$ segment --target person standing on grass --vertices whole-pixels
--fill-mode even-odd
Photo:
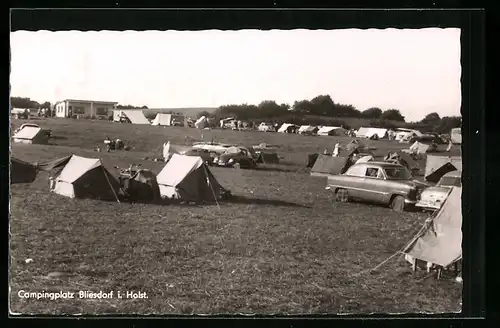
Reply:
[[[339,143],[336,143],[332,154],[333,157],[338,157],[339,153],[339,145],[340,147]]]

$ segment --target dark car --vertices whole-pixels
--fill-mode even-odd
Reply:
[[[226,151],[218,156],[214,158],[213,163],[218,166],[227,167],[239,168],[246,169],[252,169],[258,166],[252,154],[247,148],[243,147],[228,147]]]
[[[408,169],[401,165],[383,162],[367,162],[352,165],[344,174],[328,176],[327,188],[335,192],[336,200],[340,202],[346,202],[352,199],[356,199],[390,205],[388,206],[397,211],[402,211],[416,204],[420,193],[427,185],[413,181],[412,175]]]
[[[429,144],[433,142],[439,145],[442,144],[446,144],[446,141],[441,138],[441,136],[435,133],[427,133],[429,134],[424,134],[420,136],[415,136],[411,138],[410,139],[410,143],[412,144],[417,141],[425,144]]]

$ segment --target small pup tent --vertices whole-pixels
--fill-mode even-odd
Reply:
[[[48,139],[46,135],[40,127],[27,126],[18,132],[13,136],[13,140],[15,143],[36,144],[48,144]]]
[[[119,186],[118,182],[104,167],[99,159],[82,157],[73,155],[57,177],[52,180],[51,187],[51,191],[60,195],[72,198],[89,198],[107,200],[118,200],[117,193]]]
[[[462,188],[458,187],[453,187],[444,203],[433,219],[423,228],[421,233],[414,238],[405,249],[402,253],[406,254],[406,259],[413,263],[417,260],[423,261],[432,264],[445,268],[461,259],[462,255],[462,209],[461,200]]]
[[[33,182],[36,178],[37,174],[37,167],[31,164],[15,158],[11,158],[10,172],[10,176],[11,184],[22,183],[29,183]]]
[[[193,201],[197,202],[204,201],[215,201],[223,197],[226,191],[219,183],[210,171],[208,167],[204,162],[202,158],[198,156],[186,156],[177,154],[173,154],[169,161],[157,176],[157,180],[162,198],[179,199],[187,201]]]

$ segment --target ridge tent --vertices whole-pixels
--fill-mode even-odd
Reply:
[[[172,126],[175,122],[179,122],[183,126],[185,126],[185,118],[181,115],[177,115],[161,113],[158,113],[152,122],[151,125],[156,126]]]
[[[201,116],[194,124],[195,128],[200,129],[204,129],[206,127],[207,123],[207,118],[205,116]]]
[[[36,179],[38,170],[36,166],[34,165],[12,157],[11,159],[10,172],[10,176],[11,184],[22,183],[32,183]]]
[[[424,227],[422,232],[413,239],[403,251],[407,260],[415,264],[417,260],[424,261],[430,264],[438,265],[445,268],[461,259],[462,255],[462,207],[461,200],[462,188],[458,187],[453,187],[450,191],[446,200],[433,219]]]
[[[117,111],[114,111],[114,118],[115,122],[117,117],[118,117],[118,122],[119,120],[121,119],[119,118],[124,116],[128,118],[132,124],[150,124],[149,120],[146,118],[142,110],[121,110]]]
[[[332,156],[319,154],[311,170],[311,176],[322,176],[335,175],[344,173],[347,168],[349,161],[349,157],[334,157]]]
[[[313,167],[316,161],[319,156],[319,153],[313,153],[315,154],[310,154],[308,155],[308,159],[306,167],[311,168]]]
[[[284,133],[291,133],[293,129],[295,129],[297,126],[293,124],[285,123],[283,123],[280,128],[279,128],[277,132]]]
[[[318,128],[314,126],[308,125],[303,125],[298,129],[298,133],[301,134],[308,135],[316,133],[318,130]]]
[[[60,195],[72,198],[89,198],[107,200],[119,200],[116,193],[119,188],[119,183],[104,167],[99,159],[93,158],[87,158],[73,155],[57,177],[53,181],[51,185],[51,191]]]
[[[446,164],[449,163],[453,166],[454,170],[462,170],[462,156],[445,156],[431,155],[427,155],[425,169],[425,174],[426,179]],[[443,173],[444,174],[447,172]]]
[[[123,192],[129,196],[130,200],[134,201],[159,202],[161,199],[159,187],[157,181],[156,175],[152,171],[145,169],[138,169],[132,177],[128,178],[120,178]]]
[[[30,126],[26,126],[21,130],[16,133],[13,137],[13,141],[16,143],[35,144],[48,144],[48,139],[46,135],[41,128],[37,127]]]
[[[382,139],[386,137],[387,137],[387,129],[379,128],[370,128],[368,132],[365,136],[366,138],[373,139]]]
[[[224,195],[226,191],[219,183],[213,175],[201,157],[197,156],[186,156],[177,154],[173,154],[169,161],[157,176],[157,180],[162,198],[170,198],[179,199],[187,201],[215,201],[219,199]]]
[[[345,129],[344,129],[341,127],[327,126],[323,126],[318,130],[317,134],[321,136],[340,136],[345,134]]]
[[[366,135],[370,133],[371,128],[367,127],[360,127],[355,133],[356,137],[368,138],[367,137]]]

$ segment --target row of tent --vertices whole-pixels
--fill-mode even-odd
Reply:
[[[11,183],[30,183],[34,181],[39,171],[49,172],[51,179],[51,191],[60,195],[72,198],[88,198],[119,201],[119,195],[123,194],[122,186],[114,176],[105,168],[100,159],[94,158],[89,158],[73,155],[47,162],[31,164],[15,158],[11,158]],[[215,201],[223,196],[228,191],[220,185],[201,157],[174,154],[156,177],[154,183],[148,186],[154,188],[152,198],[156,199],[160,198],[177,199],[188,201]],[[143,179],[143,175],[146,170],[139,170],[130,179],[138,184],[147,179]]]
[[[283,123],[277,132],[284,133],[288,133],[309,134],[315,134],[323,136],[338,136],[345,135],[346,131],[344,128],[336,126],[318,126],[304,125],[300,126],[288,123]]]
[[[122,118],[126,117],[132,124],[138,124],[158,126],[173,126],[176,122],[182,124],[180,125],[185,126],[188,120],[182,115],[158,113],[155,118],[151,122],[147,119],[142,110],[114,110],[113,113],[113,121],[120,122]],[[198,120],[194,122],[194,127],[201,129],[205,128],[208,124],[208,120],[205,116],[201,116]]]

